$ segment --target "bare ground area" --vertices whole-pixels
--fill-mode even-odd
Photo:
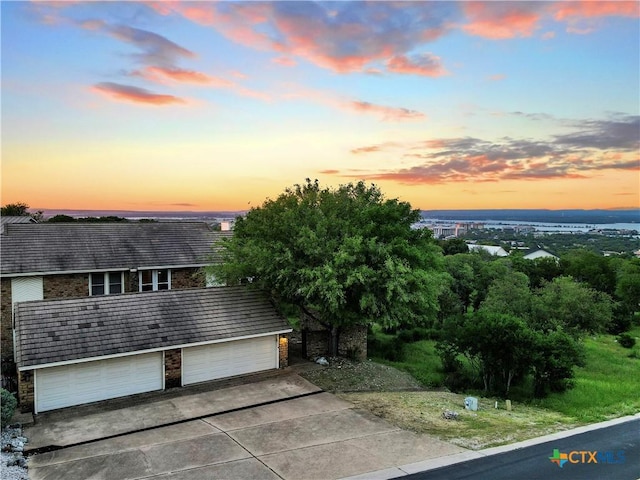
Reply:
[[[575,419],[552,411],[516,403],[507,412],[504,401],[499,401],[498,408],[494,408],[496,399],[480,398],[478,411],[464,410],[464,395],[443,391],[425,390],[413,377],[394,368],[371,361],[355,362],[343,359],[329,359],[331,365],[311,369],[300,374],[309,381],[353,403],[359,408],[370,412],[403,429],[432,435],[465,448],[476,450],[515,442],[576,427],[581,424]],[[458,412],[457,420],[447,420],[442,415],[446,410]]]

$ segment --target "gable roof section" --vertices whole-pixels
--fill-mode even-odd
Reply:
[[[470,252],[474,251],[478,251],[482,250],[487,252],[492,255],[500,257],[506,256],[510,255],[500,246],[481,245],[477,244],[466,244]]]
[[[160,350],[174,347],[210,343],[221,340],[272,333],[290,332],[291,328],[265,296],[257,290],[243,286],[190,289],[93,297],[64,300],[49,300],[20,303],[16,305],[16,362],[21,370],[49,364],[149,350]]]
[[[550,253],[545,250],[541,249],[537,249],[539,250],[532,251],[529,253],[523,256],[524,259],[535,260],[533,259],[542,258],[553,258],[559,261],[559,257]]]
[[[230,236],[233,232],[215,232],[204,222],[160,222],[156,223],[129,223],[75,224],[54,223],[6,225],[6,231],[2,238],[1,270],[3,275],[16,275],[32,273],[52,273],[81,272],[179,266],[198,266],[210,263],[214,243],[219,239]]]
[[[0,224],[4,225],[7,224],[23,224],[38,223],[33,217],[29,216],[0,216]]]
[[[29,216],[0,216],[0,234],[4,234],[6,225],[11,224],[23,224],[38,223],[33,217]]]

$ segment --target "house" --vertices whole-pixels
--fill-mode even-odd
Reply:
[[[510,254],[500,246],[481,245],[468,243],[469,252],[476,252],[483,251],[487,252],[491,255],[500,257],[504,257]]]
[[[538,249],[538,250],[533,251],[523,256],[524,259],[533,260],[537,259],[538,258],[554,258],[557,262],[560,258],[542,249]]]
[[[21,224],[38,223],[33,217],[29,216],[0,216],[0,234],[3,234],[5,230],[5,226],[9,224]]]
[[[202,267],[215,261],[215,243],[232,232],[215,232],[203,222],[161,222],[156,223],[52,224],[8,225],[2,237],[1,319],[3,363],[14,360],[18,371],[18,390],[23,412],[32,408],[37,412],[89,402],[280,367],[287,365],[287,334],[292,330],[272,304],[257,291],[239,287],[210,287]]]

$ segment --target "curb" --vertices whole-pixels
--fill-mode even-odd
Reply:
[[[431,470],[489,456],[496,455],[576,435],[640,419],[640,412],[636,414],[575,428],[503,446],[488,448],[476,451],[470,450],[465,452],[403,465],[343,478],[339,480],[387,480],[412,474]]]

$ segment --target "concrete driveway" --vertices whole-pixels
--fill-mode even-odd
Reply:
[[[51,445],[64,447],[47,453],[39,453],[29,458],[29,475],[32,480],[144,479],[337,479],[387,469],[394,470],[396,466],[466,452],[461,448],[432,438],[401,430],[372,415],[355,409],[353,405],[321,390],[297,375],[290,374],[251,383],[171,398],[158,397],[137,405],[100,411],[99,405],[88,410],[68,410],[39,416],[37,423],[26,431],[30,450]]]

